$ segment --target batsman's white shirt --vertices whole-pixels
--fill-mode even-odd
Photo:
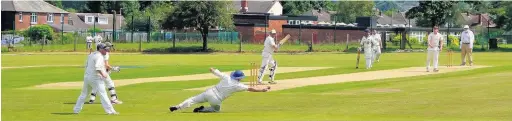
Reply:
[[[86,78],[95,79],[99,79],[102,77],[96,72],[99,70],[105,72],[105,66],[104,59],[101,53],[97,51],[96,51],[89,55],[87,62],[86,60],[86,70],[84,76]]]
[[[221,80],[218,84],[211,88],[206,91],[206,92],[210,91],[210,90],[214,92],[214,93],[221,101],[227,98],[236,92],[244,91],[248,90],[248,86],[243,84],[236,80],[231,78],[230,76],[220,72],[217,68],[216,70],[213,71],[213,74],[220,78]]]
[[[108,52],[104,55],[103,56],[104,60],[107,61],[109,60],[109,52]]]
[[[274,38],[269,35],[269,37],[268,35],[264,42],[264,48],[262,52],[263,57],[264,56],[268,55],[272,55],[273,54],[275,50],[273,46],[277,45],[276,44]]]

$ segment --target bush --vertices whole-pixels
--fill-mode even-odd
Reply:
[[[91,36],[94,32],[99,33],[103,31],[99,28],[97,26],[96,28],[92,27],[88,29],[88,32],[91,33]]]
[[[61,33],[58,33],[54,34],[54,42],[57,43],[62,43],[63,40],[64,44],[70,44],[74,42],[75,37],[74,33],[64,33],[64,34],[63,38],[60,36],[62,36]],[[61,41],[61,37],[62,39]]]
[[[26,30],[27,35],[30,37],[30,40],[36,42],[42,39],[44,38],[42,37],[46,37],[47,40],[53,40],[53,36],[54,32],[52,28],[48,25],[36,25]]]
[[[392,41],[393,45],[397,45],[399,44],[401,39],[402,39],[402,35],[400,34],[396,35],[394,35],[393,39],[392,37]],[[420,41],[416,38],[412,37],[406,35],[407,40],[408,40],[411,45],[416,44],[420,43],[418,42]]]
[[[458,37],[451,35],[450,34],[448,38],[450,42],[450,46],[449,44],[448,47],[453,48],[453,47],[458,48],[459,48],[459,44],[460,45]]]

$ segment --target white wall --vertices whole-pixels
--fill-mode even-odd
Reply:
[[[271,15],[275,15],[278,16],[282,15],[283,11],[283,7],[279,2],[275,2],[271,8],[267,13],[271,13]]]

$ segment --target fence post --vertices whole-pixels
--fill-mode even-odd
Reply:
[[[142,41],[142,37],[143,36],[139,35],[140,40],[139,41],[139,52],[143,52],[141,50]]]
[[[345,51],[348,51],[349,43],[348,44],[349,40],[349,34],[347,34],[346,44],[346,48]]]
[[[174,29],[173,38],[173,48],[175,48],[176,36],[177,32],[176,34],[176,29]]]
[[[76,47],[78,35],[78,32],[75,32],[74,46],[74,52],[76,52]]]
[[[242,40],[243,36],[244,35],[240,34],[240,38],[239,47],[239,52],[242,53],[242,42],[243,38]]]

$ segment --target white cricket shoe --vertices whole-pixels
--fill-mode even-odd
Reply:
[[[119,112],[110,112],[112,113],[107,113],[107,115],[119,115]]]
[[[119,100],[115,99],[117,100],[111,100],[111,103],[114,104],[122,104],[123,102]]]

